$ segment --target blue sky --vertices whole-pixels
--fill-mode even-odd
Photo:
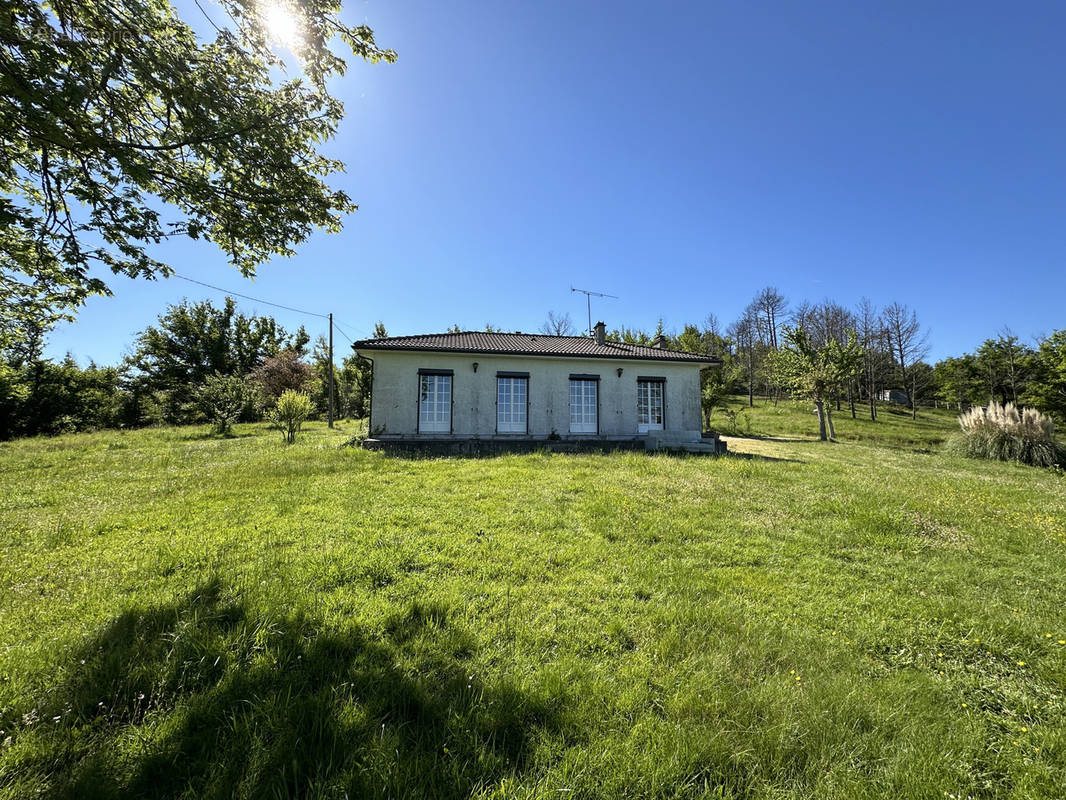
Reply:
[[[244,280],[209,244],[169,243],[159,251],[183,274],[240,292],[319,312],[333,311],[349,333],[367,336],[379,318],[394,335],[496,325],[507,330],[536,330],[550,310],[569,313],[584,328],[586,304],[570,285],[610,292],[620,299],[594,302],[593,314],[609,325],[653,328],[660,315],[671,329],[714,313],[727,325],[761,287],[774,284],[794,303],[802,299],[908,303],[931,331],[932,359],[964,352],[1007,325],[1024,338],[1066,326],[1066,47],[1066,3],[919,2],[662,2],[346,2],[345,19],[372,25],[381,44],[399,51],[396,65],[353,64],[336,88],[348,114],[329,151],[347,161],[348,171],[333,180],[361,205],[339,235],[316,234],[294,258],[265,264],[254,281]],[[75,324],[61,326],[51,337],[48,353],[113,363],[169,303],[222,295],[176,279],[150,282],[111,278],[115,297],[91,299]],[[285,326],[321,332],[321,321],[241,301],[243,310],[273,313]]]

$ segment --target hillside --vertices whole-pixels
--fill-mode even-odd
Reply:
[[[886,410],[878,424],[837,416],[839,443],[814,443],[815,421],[801,405],[755,410],[751,437],[730,438],[731,458],[535,455],[478,460],[405,460],[339,447],[355,427],[314,424],[294,447],[261,425],[239,427],[236,438],[216,439],[193,427],[30,439],[0,445],[0,797],[231,796],[387,797],[1059,797],[1066,782],[1066,480],[1057,472],[946,457],[939,448],[954,415],[923,411],[918,424]]]

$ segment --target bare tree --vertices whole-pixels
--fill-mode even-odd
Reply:
[[[540,330],[544,335],[561,336],[571,336],[575,334],[574,326],[571,318],[568,313],[558,314],[553,311],[549,311],[546,321],[541,326]]]
[[[904,390],[908,393],[908,398],[912,413],[912,418],[916,419],[916,395],[919,387],[911,379],[912,367],[926,356],[929,350],[928,333],[923,331],[915,312],[903,304],[894,303],[884,309],[883,319],[891,349],[900,369],[900,373]]]
[[[856,327],[854,315],[847,309],[831,300],[825,299],[816,305],[805,301],[798,306],[792,316],[794,327],[803,328],[817,348],[823,346],[831,340],[846,341],[847,331]]]
[[[704,322],[702,334],[706,345],[706,350],[713,355],[719,355],[721,343],[723,338],[720,323],[717,317],[714,313],[709,313]]]
[[[770,286],[765,288],[758,294],[753,302],[759,320],[760,326],[765,332],[767,345],[774,350],[778,349],[778,331],[786,316],[788,304],[787,299],[774,287]]]
[[[862,368],[863,387],[869,406],[871,421],[877,421],[877,395],[894,361],[887,339],[887,333],[880,313],[875,305],[867,298],[863,298],[855,315],[856,327],[864,353]]]
[[[748,306],[743,315],[730,326],[727,333],[734,340],[739,354],[744,362],[747,382],[749,407],[753,407],[754,390],[756,366],[756,356],[758,341],[758,317],[753,304]]]

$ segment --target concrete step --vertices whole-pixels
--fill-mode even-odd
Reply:
[[[713,454],[717,452],[716,445],[699,442],[683,442],[678,444],[662,445],[654,449],[656,452],[679,453],[681,452],[699,454]]]
[[[701,443],[685,443],[680,446],[684,452],[695,453],[715,453],[715,447],[713,444]]]
[[[663,447],[671,447],[680,445],[686,443],[697,443],[701,441],[701,431],[652,431],[647,434],[648,449],[655,449]]]

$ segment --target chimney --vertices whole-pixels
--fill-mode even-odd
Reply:
[[[603,345],[605,342],[606,331],[604,322],[600,321],[594,327],[594,337],[596,345]]]
[[[667,347],[668,341],[666,335],[661,334],[656,337],[653,343],[652,347],[659,349],[668,349]]]

